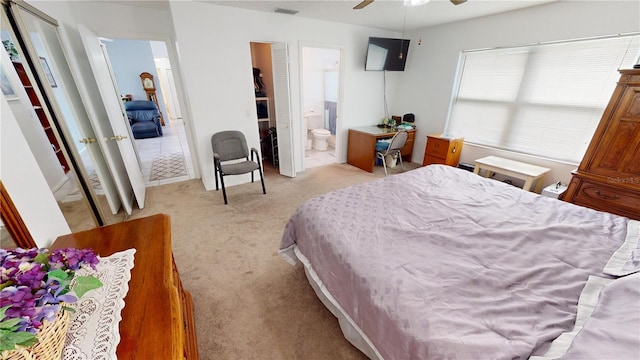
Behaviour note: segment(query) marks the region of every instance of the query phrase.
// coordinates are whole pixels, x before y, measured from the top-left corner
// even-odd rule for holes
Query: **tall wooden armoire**
[[[612,213],[640,220],[640,69],[620,70],[621,76],[587,151],[577,170],[573,171],[573,176],[568,188],[564,195],[563,200],[598,210]]]
[[[165,124],[162,112],[161,112],[156,93],[156,89],[153,75],[147,72],[140,73],[140,77],[144,91],[145,91],[147,96],[147,100],[155,102],[157,107],[160,114],[160,123],[164,126]]]

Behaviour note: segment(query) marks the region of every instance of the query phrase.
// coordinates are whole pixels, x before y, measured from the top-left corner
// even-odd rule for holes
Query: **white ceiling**
[[[420,28],[495,14],[535,6],[561,0],[469,0],[465,3],[458,5],[454,5],[448,0],[432,0],[425,5],[414,7],[403,6],[403,0],[377,0],[360,10],[352,9],[362,0],[284,0],[276,1],[264,0],[260,1],[242,0],[192,0],[200,2],[267,12],[272,12],[276,7],[300,11],[295,15],[280,14],[280,16],[297,16],[379,28],[396,31],[411,30]]]

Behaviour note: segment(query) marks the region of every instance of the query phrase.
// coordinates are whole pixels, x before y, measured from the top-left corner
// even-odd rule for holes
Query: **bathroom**
[[[332,48],[302,47],[303,59],[303,76],[302,80],[303,86],[303,130],[306,135],[304,163],[304,169],[335,163],[336,143],[336,124],[338,120],[338,113],[341,49]]]

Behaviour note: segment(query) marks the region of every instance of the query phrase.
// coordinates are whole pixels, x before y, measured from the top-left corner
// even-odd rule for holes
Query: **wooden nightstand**
[[[451,138],[437,134],[430,135],[427,135],[427,142],[422,165],[424,166],[432,164],[443,164],[456,167],[458,166],[461,151],[463,144],[463,138]]]

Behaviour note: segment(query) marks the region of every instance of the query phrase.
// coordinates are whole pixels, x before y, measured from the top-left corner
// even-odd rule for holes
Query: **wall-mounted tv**
[[[380,71],[384,70],[391,71],[404,71],[409,47],[410,39],[381,38],[377,37],[369,37],[365,67],[365,71]]]

